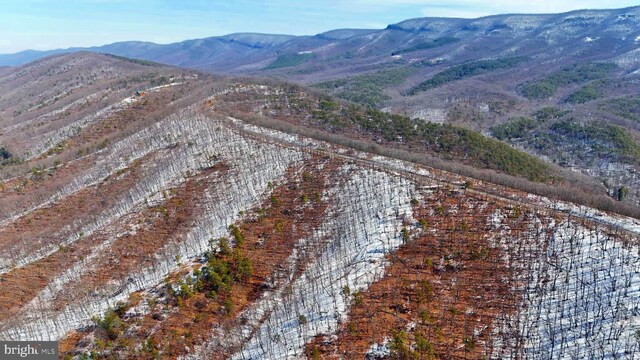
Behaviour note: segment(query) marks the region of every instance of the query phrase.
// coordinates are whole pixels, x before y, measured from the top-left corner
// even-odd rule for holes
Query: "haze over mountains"
[[[445,359],[636,359],[640,354],[640,74],[640,7],[619,10],[579,11],[556,15],[506,15],[475,19],[414,19],[379,30],[337,30],[310,37],[242,34],[164,45],[130,42],[61,54],[27,52],[2,58],[16,64],[44,55],[32,62],[0,69],[0,340],[61,340],[61,357],[76,359],[284,359],[288,358]]]

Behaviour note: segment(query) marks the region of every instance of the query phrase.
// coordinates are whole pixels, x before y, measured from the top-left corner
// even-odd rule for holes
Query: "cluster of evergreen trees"
[[[407,95],[414,95],[420,92],[432,89],[443,85],[447,83],[482,74],[492,71],[502,69],[507,69],[529,59],[526,57],[515,57],[510,58],[491,60],[486,60],[471,62],[459,65],[453,66],[435,75],[430,79],[425,81],[408,91]]]
[[[542,99],[551,97],[561,87],[573,84],[606,78],[612,70],[617,68],[616,64],[604,63],[579,63],[565,68],[550,75],[542,79],[524,84],[521,88],[522,95],[530,99]],[[579,94],[573,99],[567,99],[571,102],[576,101],[576,102],[583,101],[587,97],[594,97],[592,93],[587,94],[588,88],[583,94]]]
[[[421,148],[430,152],[439,154],[442,158],[461,160],[469,165],[496,170],[512,175],[523,177],[533,181],[543,182],[552,179],[551,170],[544,162],[526,153],[513,148],[502,142],[485,136],[475,131],[447,124],[430,123],[400,115],[390,114],[371,108],[365,109],[355,106],[342,106],[329,100],[323,100],[313,114],[314,118],[320,121],[322,126],[336,132],[351,128],[356,128],[358,133],[367,134],[372,138],[398,145]]]

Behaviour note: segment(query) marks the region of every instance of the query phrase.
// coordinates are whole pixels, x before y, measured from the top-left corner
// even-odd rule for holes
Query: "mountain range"
[[[221,74],[274,78],[312,86],[347,100],[386,111],[432,122],[459,125],[505,141],[543,159],[595,178],[610,196],[636,203],[640,201],[638,169],[640,118],[636,115],[640,106],[638,81],[640,77],[640,7],[611,10],[583,10],[560,14],[538,15],[502,15],[473,19],[421,18],[404,21],[380,30],[349,29],[335,30],[312,36],[249,34],[235,34],[162,45],[146,42],[123,42],[97,47],[44,51],[27,51],[11,55],[0,55],[0,65],[16,65],[49,55],[83,50],[129,57]]]
[[[562,14],[542,15],[500,15],[474,19],[430,18],[417,18],[390,25],[381,30],[365,29],[344,29],[334,30],[312,36],[300,36],[242,33],[198,39],[163,45],[149,42],[134,41],[120,42],[96,47],[60,49],[45,51],[28,50],[14,54],[0,55],[0,66],[13,66],[23,64],[48,55],[81,51],[108,53],[208,71],[247,73],[274,69],[280,67],[295,67],[305,62],[313,62],[316,67],[332,67],[348,63],[353,66],[357,64],[394,65],[394,53],[406,62],[425,55],[450,53],[442,60],[454,63],[501,54],[515,54],[531,56],[543,56],[545,51],[549,55],[571,56],[583,51],[582,56],[593,58],[627,54],[634,49],[640,33],[638,29],[638,7],[613,10],[580,10]],[[290,57],[290,63],[274,62],[281,57]],[[574,40],[584,40],[582,45]],[[551,45],[555,51],[548,51]],[[634,66],[632,61],[627,66]]]
[[[555,15],[506,15],[475,19],[413,19],[378,30],[337,30],[314,36],[239,34],[166,45],[126,42],[99,48],[62,50],[58,53],[24,53],[3,58],[8,67],[0,67],[0,340],[59,340],[60,358],[69,359],[439,359],[637,359],[640,353],[640,116],[638,60],[640,7],[619,10],[581,11]]]

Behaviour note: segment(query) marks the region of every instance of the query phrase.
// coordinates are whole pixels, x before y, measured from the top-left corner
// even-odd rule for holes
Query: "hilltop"
[[[450,125],[429,124],[349,103],[299,85],[252,79],[224,78],[144,61],[83,52],[53,56],[1,72],[3,112],[1,142],[9,154],[0,168],[0,338],[8,340],[44,339],[61,341],[61,355],[68,358],[310,358],[492,358],[615,357],[633,359],[640,353],[638,338],[640,220],[562,200],[595,185],[570,178],[561,169],[475,131]],[[575,199],[621,212],[632,211],[607,197]]]

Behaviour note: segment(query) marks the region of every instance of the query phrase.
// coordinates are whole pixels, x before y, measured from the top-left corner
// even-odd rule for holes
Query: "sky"
[[[471,18],[504,13],[554,13],[587,8],[593,9],[618,8],[640,5],[640,0],[528,0],[323,0],[296,1],[292,0],[50,0],[0,0],[0,53],[12,53],[27,49],[43,50],[68,47],[102,45],[118,41],[137,40],[166,43],[190,39],[244,32],[302,35],[311,35],[338,28],[383,28],[390,24],[417,17],[458,17]]]

